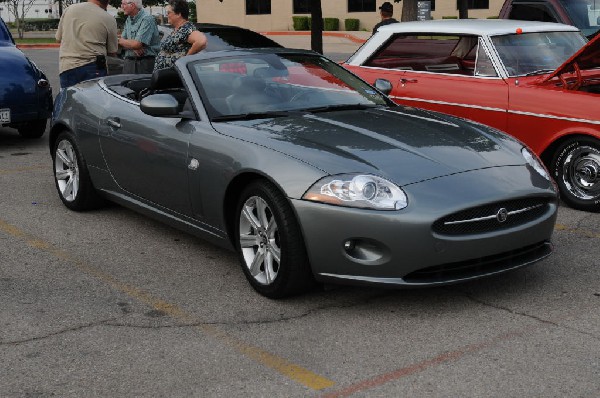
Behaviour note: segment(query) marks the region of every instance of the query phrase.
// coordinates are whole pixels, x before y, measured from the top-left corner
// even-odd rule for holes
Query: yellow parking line
[[[579,228],[570,227],[566,225],[556,223],[555,227],[555,231],[566,231],[575,233],[584,236],[592,238],[596,238],[600,239],[600,233]]]
[[[335,382],[319,375],[259,348],[248,344],[220,330],[215,326],[201,323],[198,319],[187,313],[177,306],[155,297],[143,290],[122,282],[110,275],[80,260],[73,258],[65,251],[55,248],[49,243],[39,239],[0,219],[0,230],[14,237],[22,239],[30,246],[49,253],[60,259],[70,263],[81,271],[98,279],[118,290],[170,316],[186,323],[194,325],[201,331],[217,339],[229,347],[233,348],[244,355],[313,390],[321,390],[333,386]]]

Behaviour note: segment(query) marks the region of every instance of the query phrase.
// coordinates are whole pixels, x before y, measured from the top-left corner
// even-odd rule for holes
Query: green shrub
[[[487,19],[499,19],[499,16],[488,16]]]
[[[57,29],[58,27],[59,19],[39,18],[39,19],[29,18],[25,19],[25,23],[24,28],[25,31],[47,31],[53,29]]]
[[[325,18],[324,17],[323,22],[324,31],[338,31],[339,29],[339,19],[337,18]]]
[[[307,16],[292,16],[293,22],[293,29],[296,31],[305,31],[310,29],[309,23],[309,19],[311,19]]]
[[[442,16],[442,19],[458,19],[458,16]]]
[[[348,31],[358,31],[359,29],[360,22],[359,19],[350,18],[344,20],[345,26],[345,30]]]

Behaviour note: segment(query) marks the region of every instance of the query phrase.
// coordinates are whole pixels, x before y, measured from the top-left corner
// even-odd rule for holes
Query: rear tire
[[[567,140],[558,147],[551,164],[551,171],[560,191],[561,199],[568,205],[579,210],[594,212],[600,212],[600,140],[588,137],[575,137]]]
[[[88,210],[100,207],[104,204],[104,200],[99,196],[91,181],[86,163],[78,147],[75,139],[72,133],[68,132],[61,132],[57,138],[52,153],[53,167],[55,179],[55,184],[60,198],[65,206],[72,210],[79,211]]]
[[[37,120],[29,122],[25,124],[18,128],[19,134],[24,138],[32,139],[34,138],[38,138],[42,137],[45,132],[47,124],[47,119],[43,119],[41,120]]]
[[[312,275],[299,225],[288,201],[273,184],[266,181],[255,181],[245,188],[236,207],[235,238],[236,247],[244,273],[249,282],[256,291],[269,298],[280,298],[302,293],[310,289],[315,283]]]

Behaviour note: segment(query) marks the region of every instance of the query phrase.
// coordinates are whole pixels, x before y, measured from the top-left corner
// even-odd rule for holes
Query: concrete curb
[[[17,44],[16,47],[20,49],[35,49],[54,48],[59,48],[61,44],[57,43],[51,43],[43,44],[39,43],[37,44]]]

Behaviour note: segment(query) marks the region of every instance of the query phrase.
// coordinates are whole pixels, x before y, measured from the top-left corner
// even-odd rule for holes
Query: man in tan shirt
[[[91,78],[106,76],[106,63],[105,56],[110,55],[115,55],[118,49],[116,19],[106,12],[108,0],[88,0],[88,2],[73,4],[67,8],[61,17],[55,39],[60,42],[59,61],[59,73],[61,88],[65,88]]]

